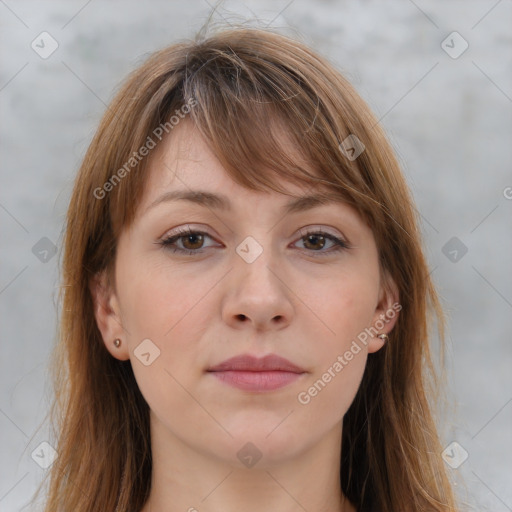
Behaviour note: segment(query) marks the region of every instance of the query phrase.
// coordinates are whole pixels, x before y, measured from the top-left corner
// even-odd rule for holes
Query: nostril
[[[244,321],[246,318],[247,317],[243,314],[239,314],[238,316],[237,314],[238,319]]]

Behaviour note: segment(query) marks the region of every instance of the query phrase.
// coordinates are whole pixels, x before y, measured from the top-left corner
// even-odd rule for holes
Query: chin
[[[228,440],[236,458],[236,462],[237,466],[243,467],[245,457],[260,459],[256,463],[257,468],[262,469],[269,468],[291,459],[299,453],[307,443],[305,439],[299,439],[293,433],[289,426],[286,428],[278,424],[283,420],[261,423],[252,422],[242,429],[236,430],[229,430],[235,438]]]

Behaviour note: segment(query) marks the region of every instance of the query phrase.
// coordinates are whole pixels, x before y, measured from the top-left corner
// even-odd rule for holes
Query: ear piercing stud
[[[115,347],[118,348],[120,346],[121,342],[121,340],[119,339],[115,339],[113,343],[114,343]]]

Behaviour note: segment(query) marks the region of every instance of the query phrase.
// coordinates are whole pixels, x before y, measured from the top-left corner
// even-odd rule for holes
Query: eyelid
[[[322,225],[318,225],[314,224],[316,225],[311,225],[303,227],[299,229],[299,234],[302,236],[306,236],[309,234],[318,233],[320,232],[332,236],[341,240],[348,245],[351,245],[345,235],[340,232],[334,232],[334,228],[325,227]]]
[[[164,245],[169,244],[173,239],[178,240],[181,238],[191,234],[199,234],[209,238],[213,240],[218,244],[222,244],[216,240],[216,237],[210,234],[207,230],[188,225],[185,227],[181,226],[175,230],[171,230],[167,232],[161,237],[157,243]],[[199,253],[208,248],[213,247],[211,246],[203,248],[191,252]]]
[[[186,226],[180,226],[176,228],[167,231],[158,239],[162,240],[166,240],[173,237],[181,235],[186,235],[191,233],[194,234],[198,233],[206,235],[213,239],[217,238],[211,234],[209,229],[199,227],[189,224],[184,225]]]

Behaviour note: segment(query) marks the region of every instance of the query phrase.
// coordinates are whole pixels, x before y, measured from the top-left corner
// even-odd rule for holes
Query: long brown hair
[[[398,288],[402,311],[385,347],[369,357],[362,382],[352,405],[344,417],[340,479],[343,492],[361,511],[378,509],[383,512],[447,512],[456,510],[452,489],[441,456],[441,449],[431,407],[436,401],[436,374],[428,342],[434,320],[443,343],[444,316],[423,254],[417,216],[411,196],[392,149],[372,112],[343,76],[326,61],[299,42],[267,30],[242,28],[226,30],[170,46],[153,54],[130,75],[105,112],[77,176],[68,211],[63,248],[60,336],[53,357],[55,400],[51,410],[58,456],[50,471],[46,512],[140,511],[149,496],[152,469],[148,406],[137,387],[130,361],[118,361],[107,352],[95,321],[89,283],[102,269],[112,273],[119,233],[132,221],[145,186],[150,155],[140,159],[141,149],[173,129],[171,117],[176,111],[186,112],[187,122],[193,122],[234,181],[253,190],[287,191],[277,183],[284,178],[336,193],[359,211],[374,231],[382,271],[386,271]],[[300,165],[275,134],[276,125],[284,127],[297,152],[310,166]],[[366,148],[355,160],[343,150],[343,140],[354,135]]]

